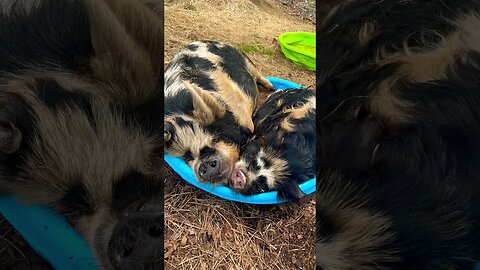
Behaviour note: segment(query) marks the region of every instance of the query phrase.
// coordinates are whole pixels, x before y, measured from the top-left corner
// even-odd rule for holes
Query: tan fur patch
[[[426,46],[418,51],[418,48],[409,48],[405,43],[402,50],[391,55],[385,56],[381,64],[401,63],[401,73],[410,80],[416,82],[428,82],[430,81],[444,79],[447,71],[453,70],[453,66],[457,60],[468,61],[466,54],[470,51],[480,52],[480,34],[478,30],[480,26],[480,18],[478,14],[469,14],[460,18],[452,23],[458,28],[449,35],[445,37],[439,33],[433,32],[433,34],[437,35],[441,41],[439,44],[431,44],[430,41],[422,41]]]
[[[277,100],[277,104],[276,105],[277,107],[281,107],[282,106],[284,101],[282,99],[278,99],[280,100]]]
[[[280,183],[279,180],[284,177],[288,175],[287,171],[288,167],[287,161],[281,159],[275,151],[271,149],[263,149],[259,152],[259,156],[257,158],[257,162],[260,167],[260,169],[256,176],[262,175],[266,177],[267,181],[266,180],[267,186],[271,189],[277,189]],[[263,163],[262,158],[264,158],[270,162],[270,165],[267,169]]]
[[[372,38],[375,34],[376,26],[374,22],[367,22],[363,24],[362,25],[358,32],[358,38],[361,44],[367,44]]]
[[[208,49],[208,47],[207,43],[200,41],[196,41],[189,44],[197,46],[196,50],[192,51],[188,49],[184,49],[179,52],[174,58],[171,62],[175,62],[178,58],[183,57],[186,55],[194,57],[198,57],[203,58],[209,60],[214,66],[218,66],[221,62],[223,58],[218,55],[213,53]],[[220,47],[221,47],[219,43],[218,45]]]
[[[233,170],[235,164],[239,159],[240,152],[237,146],[235,145],[220,141],[221,142],[216,143],[215,148],[230,160],[231,171],[232,170]]]
[[[320,218],[326,218],[335,225],[336,232],[332,239],[325,239],[321,238],[316,240],[316,258],[317,262],[323,269],[334,270],[358,270],[365,270],[370,269],[374,265],[379,265],[382,263],[394,262],[399,260],[395,251],[383,249],[383,247],[394,240],[394,235],[389,231],[391,224],[388,218],[376,211],[369,209],[365,206],[366,202],[364,197],[359,197],[358,192],[361,187],[357,187],[355,183],[339,180],[343,176],[336,174],[331,174],[329,179],[322,179],[317,186],[317,213],[321,213]]]
[[[206,133],[202,127],[191,118],[187,116],[180,116],[176,115],[175,117],[184,117],[187,120],[193,122],[193,129],[187,126],[181,127],[173,120],[174,117],[165,117],[165,122],[171,123],[175,128],[175,138],[174,142],[170,148],[166,149],[168,153],[174,156],[180,157],[185,154],[186,150],[190,150],[194,156],[199,156],[201,149],[206,146],[212,146],[213,138],[210,134]]]
[[[117,17],[120,18],[120,21],[130,36],[141,46],[143,50],[147,52],[150,58],[150,62],[156,74],[159,74],[163,68],[163,63],[159,60],[163,59],[164,52],[163,49],[163,23],[162,19],[150,10],[143,4],[139,1],[121,0],[104,0]]]
[[[107,203],[112,186],[112,181],[118,178],[128,169],[143,170],[146,163],[147,154],[152,147],[153,142],[137,130],[132,130],[125,127],[121,118],[106,110],[107,105],[99,103],[97,107],[94,103],[94,114],[97,128],[93,128],[86,114],[74,109],[67,108],[63,110],[53,112],[47,109],[38,108],[36,112],[38,116],[37,121],[39,136],[35,138],[33,146],[35,150],[34,155],[27,161],[24,169],[32,179],[25,183],[20,195],[28,202],[48,203],[59,199],[70,185],[69,182],[81,178],[82,182],[91,195],[90,201],[97,206]],[[45,194],[41,194],[41,190],[45,190]]]
[[[148,169],[151,150],[157,145],[156,138],[148,137],[139,130],[131,127],[127,128],[122,117],[111,111],[108,101],[99,96],[93,99],[91,104],[95,126],[88,114],[74,106],[67,105],[53,109],[47,108],[37,94],[43,86],[36,83],[35,78],[54,80],[68,91],[76,89],[90,93],[95,87],[77,78],[68,79],[68,74],[49,73],[45,72],[42,74],[31,72],[35,75],[16,76],[0,87],[0,102],[6,102],[4,94],[11,93],[15,94],[31,107],[32,112],[35,116],[36,128],[32,134],[31,154],[27,156],[20,173],[14,183],[8,183],[6,190],[9,194],[16,194],[23,203],[51,205],[56,210],[62,210],[58,202],[69,188],[81,182],[90,196],[86,199],[97,208],[110,203],[112,183],[126,171],[133,170],[150,173]],[[102,92],[99,86],[96,92]],[[96,229],[90,227],[91,233]],[[2,185],[4,179],[0,179]]]
[[[335,269],[342,270],[349,269],[353,270],[360,269],[371,269],[372,265],[379,261],[396,261],[395,255],[392,252],[380,249],[385,243],[393,240],[393,235],[387,232],[391,223],[386,218],[379,214],[368,211],[356,209],[332,209],[328,211],[342,222],[340,225],[340,230],[335,236],[333,241],[324,241],[320,240],[316,245],[317,263],[325,269]]]
[[[92,249],[98,261],[104,266],[110,265],[107,252],[108,248],[108,244],[118,219],[113,216],[110,210],[107,206],[99,208],[96,213],[90,216],[84,216],[79,219],[75,224],[75,228],[85,239],[90,245],[90,246],[94,247],[96,243],[103,243],[103,247],[99,248]],[[98,235],[96,228],[100,228],[100,226],[103,226],[102,229],[104,233]]]
[[[315,110],[316,108],[316,98],[314,95],[307,100],[307,102],[298,107],[289,108],[283,111],[287,114],[286,116],[282,121],[280,125],[280,127],[288,132],[293,132],[295,128],[293,124],[292,125],[291,120],[296,119],[301,119],[305,117],[309,113]]]
[[[256,103],[253,99],[249,98],[239,86],[224,72],[220,70],[216,70],[211,73],[211,77],[216,85],[219,92],[212,92],[212,94],[225,103],[233,114],[235,118],[240,126],[246,128],[252,132],[254,131],[254,126],[252,118]]]
[[[23,202],[48,205],[60,199],[73,182],[81,180],[91,195],[92,203],[97,204],[105,203],[111,193],[111,183],[125,171],[131,169],[144,170],[147,163],[148,154],[155,144],[155,138],[150,138],[138,130],[125,127],[124,121],[121,116],[110,111],[107,100],[97,96],[91,103],[95,125],[94,127],[88,114],[72,105],[52,110],[43,103],[36,94],[43,85],[36,85],[34,77],[27,75],[10,80],[6,85],[0,85],[0,93],[14,93],[23,99],[31,108],[35,116],[36,128],[33,135],[32,153],[25,162],[19,181],[23,182],[21,190],[15,191]],[[56,81],[57,75],[45,73],[41,78],[47,78]],[[67,80],[67,75],[63,74],[57,83],[62,84],[62,80]],[[76,88],[72,79],[70,87]],[[85,82],[78,85],[86,85]]]
[[[413,104],[411,104],[406,101],[399,98],[395,95],[396,89],[396,85],[400,78],[398,75],[392,75],[391,77],[386,79],[374,90],[370,96],[369,104],[372,112],[377,115],[387,123],[393,124],[406,123],[413,121],[413,117],[411,110],[413,110]]]
[[[210,124],[216,120],[221,118],[226,114],[226,109],[224,104],[219,104],[219,100],[212,96],[211,92],[204,90],[198,86],[187,81],[182,82],[192,95],[193,107],[193,111],[192,113],[193,117],[205,125]]]
[[[378,54],[377,61],[380,65],[399,64],[400,66],[399,70],[388,78],[377,87],[370,96],[370,104],[372,112],[376,113],[388,123],[406,123],[414,121],[414,105],[400,99],[396,94],[396,85],[403,80],[413,82],[427,82],[438,80],[445,79],[450,70],[454,75],[455,65],[458,61],[469,62],[467,55],[470,51],[480,52],[480,32],[477,30],[480,25],[480,18],[479,14],[471,13],[450,22],[458,27],[457,29],[445,37],[438,33],[432,33],[437,35],[441,41],[437,44],[432,44],[428,39],[421,42],[426,45],[421,48],[409,48],[405,43],[402,49],[392,54],[388,54],[384,52]]]
[[[112,83],[119,86],[112,98],[120,99],[121,103],[138,105],[147,101],[153,96],[162,66],[161,61],[163,54],[161,47],[162,24],[158,17],[137,1],[120,0],[107,2],[96,0],[86,0],[91,27],[92,43],[95,50],[95,56],[91,60],[91,64],[95,77],[107,83]]]
[[[182,157],[189,150],[193,158],[187,161],[189,166],[193,169],[198,180],[202,181],[197,174],[198,167],[203,160],[200,159],[200,152],[204,147],[208,147],[218,150],[218,157],[222,162],[222,167],[231,172],[235,163],[239,160],[239,148],[235,145],[220,141],[216,143],[213,141],[213,137],[204,130],[202,126],[196,123],[194,119],[188,116],[181,116],[177,115],[165,118],[165,121],[171,124],[175,127],[175,138],[171,146],[164,150],[168,153],[177,157]],[[193,129],[189,126],[184,126],[180,127],[174,120],[175,117],[182,117],[187,121],[193,122]],[[212,184],[226,184],[227,178],[220,180],[225,181],[220,183],[217,182]]]

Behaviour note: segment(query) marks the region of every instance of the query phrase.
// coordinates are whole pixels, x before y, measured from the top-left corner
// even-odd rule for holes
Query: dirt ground
[[[168,170],[165,182],[165,269],[217,269],[221,270],[280,269],[314,269],[315,198],[311,194],[300,202],[269,206],[258,206],[232,202],[223,200],[191,186],[183,181],[172,171]],[[247,54],[257,66],[263,75],[284,78],[306,86],[314,84],[315,74],[288,61],[280,51],[277,38],[281,33],[291,31],[315,32],[315,1],[241,0],[232,1],[212,0],[170,0],[165,3],[165,49],[166,63],[170,60],[181,46],[198,39],[211,39],[223,41],[235,46]]]

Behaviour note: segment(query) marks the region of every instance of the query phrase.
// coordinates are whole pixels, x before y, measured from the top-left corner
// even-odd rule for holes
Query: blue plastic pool
[[[262,193],[250,196],[244,196],[225,186],[216,186],[209,184],[201,183],[196,180],[194,173],[192,170],[182,159],[170,156],[165,153],[164,159],[176,173],[180,175],[187,182],[205,191],[225,199],[240,202],[254,204],[274,204],[286,202],[287,200],[278,198],[276,191]],[[286,80],[270,77],[266,78],[274,85],[275,89],[280,90],[291,88],[300,88],[303,86]],[[307,195],[315,192],[316,184],[316,179],[314,178],[303,182],[305,183],[300,184],[300,189]]]
[[[55,269],[76,270],[91,270],[98,269],[95,258],[88,244],[66,221],[63,217],[58,215],[48,208],[41,206],[25,206],[20,204],[12,197],[0,197],[0,211],[4,216],[20,233],[29,244],[35,250],[51,264]]]

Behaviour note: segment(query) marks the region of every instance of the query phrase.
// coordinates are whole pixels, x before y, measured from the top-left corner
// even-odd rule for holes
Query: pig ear
[[[293,179],[289,179],[282,182],[282,183],[277,189],[279,198],[284,198],[293,200],[297,200],[305,196],[305,195],[300,189],[298,183],[296,183]]]
[[[193,109],[192,115],[201,123],[205,125],[211,124],[216,120],[223,117],[226,112],[226,108],[219,104],[218,101],[208,94],[202,89],[194,84],[185,81],[184,84],[191,94],[192,95]]]
[[[265,139],[267,141],[264,143],[267,143],[271,145],[276,148],[281,147],[283,146],[286,141],[286,137],[288,133],[287,131],[281,128],[278,128],[278,129],[271,133],[267,135]]]
[[[169,122],[165,121],[164,126],[164,143],[167,144],[170,142],[175,135],[175,128],[173,124]]]
[[[166,142],[170,141],[171,137],[172,137],[170,132],[166,130],[164,130],[164,141]]]
[[[360,121],[357,125],[358,139],[357,143],[352,148],[353,151],[352,162],[355,168],[364,169],[369,165],[374,157],[375,151],[378,147],[379,139],[383,131],[380,121],[372,117],[368,117]]]
[[[19,149],[22,139],[22,134],[18,128],[11,122],[4,121],[0,119],[0,152],[1,152],[5,154],[10,154],[15,152]]]

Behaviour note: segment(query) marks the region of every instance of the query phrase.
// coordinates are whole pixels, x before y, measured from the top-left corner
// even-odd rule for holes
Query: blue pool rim
[[[272,191],[248,196],[241,195],[230,188],[225,186],[208,184],[209,183],[202,183],[197,180],[192,170],[181,158],[175,157],[165,154],[164,159],[171,168],[183,179],[187,182],[209,193],[221,198],[228,200],[251,204],[277,204],[286,202],[289,200],[278,198],[276,191]],[[276,90],[281,90],[289,88],[300,88],[303,86],[290,81],[278,78],[270,77],[266,77],[273,85]],[[303,193],[307,195],[314,193],[316,189],[316,178],[312,178],[300,184],[299,186]]]
[[[52,265],[53,268],[61,270],[94,270],[98,269],[97,262],[92,250],[84,238],[74,230],[72,226],[62,217],[49,208],[44,206],[28,206],[20,204],[14,197],[8,196],[0,197],[0,212],[22,236],[36,252]]]

